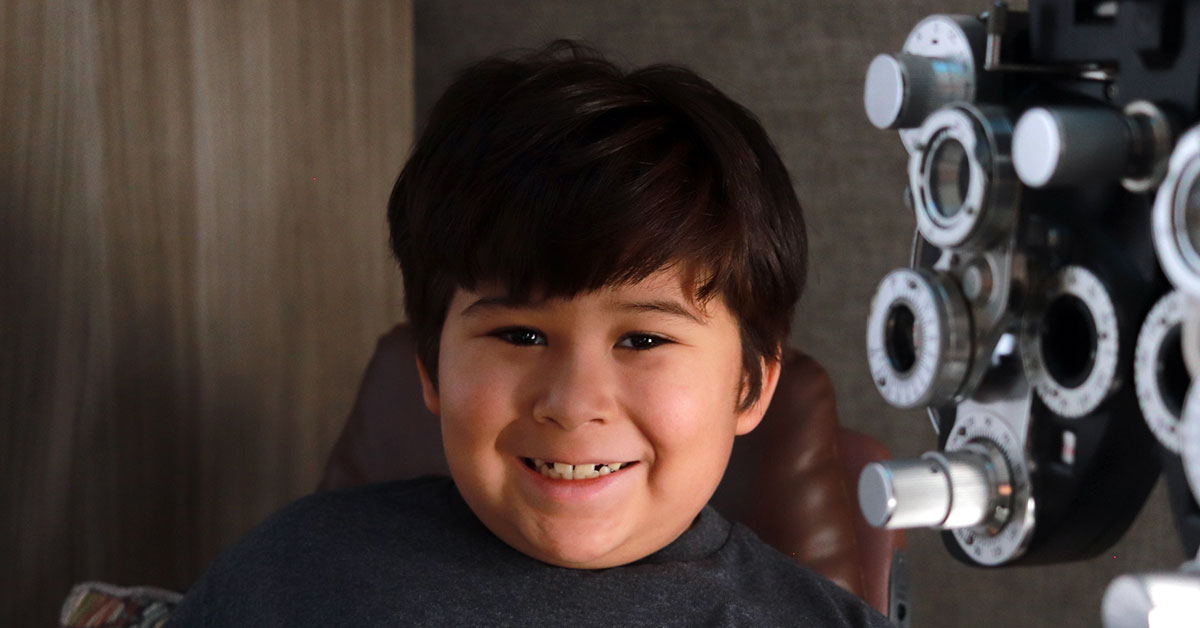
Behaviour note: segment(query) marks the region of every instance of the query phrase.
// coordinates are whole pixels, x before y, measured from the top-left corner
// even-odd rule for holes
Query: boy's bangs
[[[466,213],[467,229],[456,229],[464,241],[445,251],[451,258],[454,251],[474,251],[446,261],[456,283],[472,290],[479,282],[498,283],[515,299],[569,297],[607,287],[635,283],[662,269],[681,269],[687,296],[700,303],[716,296],[737,272],[733,245],[742,238],[733,215],[714,194],[712,167],[693,156],[696,147],[678,143],[661,153],[642,141],[615,151],[612,137],[589,150],[606,153],[604,160],[574,164],[553,160],[535,163],[511,163],[492,180],[506,183],[493,189],[468,191],[466,198],[481,199]]]
[[[633,284],[663,270],[679,270],[684,294],[702,309],[718,296],[740,324],[748,386],[744,403],[753,403],[760,391],[759,358],[775,358],[788,333],[794,305],[804,286],[806,243],[802,215],[784,165],[754,115],[686,68],[661,64],[626,73],[593,52],[569,42],[556,42],[543,51],[513,60],[498,56],[468,67],[439,100],[389,199],[390,242],[403,270],[406,312],[412,321],[422,364],[436,374],[440,331],[456,288],[501,287],[513,300],[568,298],[603,288]]]

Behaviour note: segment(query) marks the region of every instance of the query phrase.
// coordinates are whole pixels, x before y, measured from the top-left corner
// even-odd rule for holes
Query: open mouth
[[[525,465],[546,477],[553,479],[578,480],[591,479],[615,473],[636,464],[636,462],[618,462],[594,464],[579,464],[575,465],[531,458],[522,458]]]

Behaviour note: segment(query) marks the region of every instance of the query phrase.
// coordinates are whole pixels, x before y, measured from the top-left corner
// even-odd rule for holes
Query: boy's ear
[[[758,399],[751,407],[740,414],[737,420],[736,435],[743,435],[755,429],[761,421],[772,399],[778,384],[782,363],[782,351],[776,352],[780,359],[772,360],[760,360],[763,376],[761,393]]]
[[[440,416],[440,398],[436,387],[429,376],[424,364],[418,356],[414,356],[419,374],[422,388],[422,393],[425,404],[432,414]]]

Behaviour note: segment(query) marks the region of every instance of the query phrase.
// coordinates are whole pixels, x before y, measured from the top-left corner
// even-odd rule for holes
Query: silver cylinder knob
[[[918,127],[928,114],[948,103],[963,100],[969,101],[974,97],[975,85],[973,68],[968,67],[962,61],[902,53],[896,55],[882,54],[875,57],[869,65],[864,86],[864,106],[870,122],[879,129],[904,129]]]
[[[1131,129],[1127,118],[1121,112],[1101,107],[1034,107],[1025,112],[1018,121],[1013,131],[1012,146],[1013,164],[1019,178],[1027,185],[1034,188],[1064,185],[1077,185],[1096,180],[1115,180],[1125,173],[1130,160]]]
[[[1007,481],[1006,470],[998,470],[992,457],[980,451],[962,450],[951,452],[932,452],[924,454],[920,459],[869,463],[859,477],[858,492],[860,507],[866,520],[875,527],[897,528],[928,527],[947,529],[972,527],[986,522],[995,515],[998,475],[1002,473]]]
[[[1179,573],[1156,573],[1120,576],[1111,583],[1105,593],[1102,604],[1102,615],[1105,628],[1177,628],[1194,627],[1200,614],[1200,567],[1195,563],[1187,563]]]

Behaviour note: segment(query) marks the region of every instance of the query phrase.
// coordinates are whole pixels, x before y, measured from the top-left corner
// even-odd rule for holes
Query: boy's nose
[[[545,365],[533,410],[534,419],[539,422],[556,424],[566,430],[573,430],[590,422],[603,422],[611,419],[615,406],[611,369],[601,358],[576,351],[564,356],[559,360],[551,360]]]

